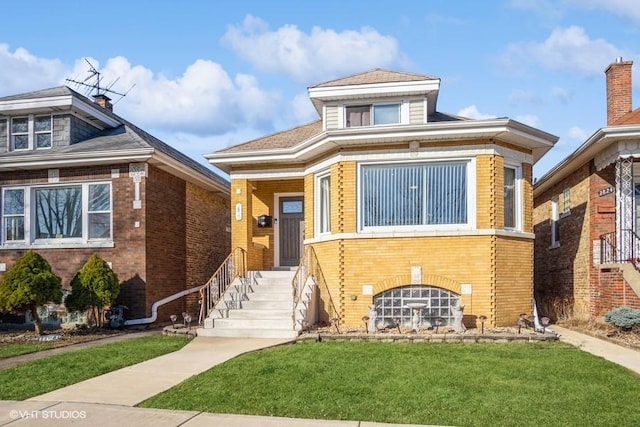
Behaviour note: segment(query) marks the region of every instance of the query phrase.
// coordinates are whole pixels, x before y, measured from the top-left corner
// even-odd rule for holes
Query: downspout
[[[152,323],[157,320],[157,309],[161,306],[182,297],[200,290],[202,286],[191,288],[177,293],[164,298],[153,303],[151,307],[151,317],[136,319],[126,320],[124,323],[125,326],[139,325]]]

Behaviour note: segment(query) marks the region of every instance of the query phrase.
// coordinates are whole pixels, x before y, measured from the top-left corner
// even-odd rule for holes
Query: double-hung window
[[[51,148],[52,144],[52,116],[48,115],[40,116],[31,115],[24,117],[15,117],[11,119],[11,150],[22,150]]]
[[[331,232],[331,189],[330,174],[327,173],[316,176],[316,234],[325,234]]]
[[[3,201],[3,218],[4,232],[2,237],[3,243],[21,242],[29,244],[46,244],[59,242],[80,243],[111,239],[112,208],[110,183],[77,183],[51,186],[28,186],[17,188],[5,188],[2,193]]]
[[[468,186],[467,171],[469,161],[452,161],[411,164],[387,164],[363,165],[361,169],[361,189],[360,204],[361,228],[421,226],[468,225]]]
[[[354,127],[396,124],[401,123],[401,103],[390,103],[386,104],[361,105],[353,106],[345,106],[346,123],[346,127]]]
[[[518,206],[517,175],[517,169],[510,167],[504,167],[504,186],[503,190],[504,196],[504,228],[511,229],[516,229],[518,225]]]

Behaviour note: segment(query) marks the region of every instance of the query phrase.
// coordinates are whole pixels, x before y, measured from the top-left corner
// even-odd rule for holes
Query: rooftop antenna
[[[101,85],[102,79],[102,75],[90,61],[85,58],[85,60],[89,66],[89,71],[88,69],[89,76],[82,81],[67,78],[66,81],[74,84],[78,87],[83,87],[88,89],[85,94],[90,94],[95,98],[102,96],[107,96],[107,93],[121,96],[114,104],[118,102],[132,90],[135,85],[135,82],[125,93],[118,92],[112,89],[112,88],[119,79],[119,77],[112,81],[105,87]]]

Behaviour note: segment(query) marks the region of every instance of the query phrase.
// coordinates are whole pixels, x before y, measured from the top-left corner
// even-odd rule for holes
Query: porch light
[[[481,334],[484,334],[484,325],[487,318],[485,315],[480,315],[478,319],[480,320],[481,324]]]

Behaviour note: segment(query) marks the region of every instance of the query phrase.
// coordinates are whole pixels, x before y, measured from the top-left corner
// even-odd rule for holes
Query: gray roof
[[[169,157],[207,178],[225,186],[229,184],[227,180],[204,165],[187,156],[169,145],[114,113],[99,106],[89,99],[70,88],[65,86],[61,86],[27,93],[0,98],[0,101],[25,100],[70,95],[94,107],[103,113],[108,115],[122,125],[112,128],[107,128],[91,138],[66,146],[53,147],[46,151],[52,154],[64,154],[117,151],[136,150],[147,148],[152,149]],[[27,157],[31,154],[42,155],[41,151],[34,151],[28,152],[21,151],[17,152],[9,152],[0,154],[0,158],[5,157],[23,156]]]

